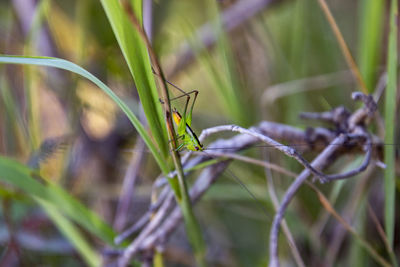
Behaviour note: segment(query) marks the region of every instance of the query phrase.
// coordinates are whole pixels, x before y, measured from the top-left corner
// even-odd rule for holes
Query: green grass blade
[[[100,266],[101,262],[101,256],[96,253],[86,241],[86,240],[82,238],[82,235],[76,227],[67,219],[60,213],[58,208],[51,204],[43,200],[38,198],[34,198],[42,207],[46,212],[51,219],[56,225],[57,227],[64,235],[74,246],[81,255],[83,259],[84,259],[88,266]]]
[[[118,1],[110,0],[101,0],[102,4],[124,57],[135,83],[146,116],[152,133],[165,159],[168,154],[168,140],[161,106],[158,99],[157,89],[151,67],[150,61],[145,43],[137,32],[136,32],[120,4]],[[142,16],[141,1],[134,1],[133,5],[137,17],[141,22]]]
[[[22,64],[43,66],[52,67],[58,68],[70,71],[80,75],[86,78],[94,83],[108,95],[119,107],[126,115],[145,142],[149,149],[153,155],[159,166],[164,173],[168,173],[168,168],[163,157],[162,157],[146,131],[143,126],[137,118],[125,103],[106,85],[93,75],[84,69],[77,65],[69,61],[61,59],[48,57],[26,57],[18,56],[0,55],[0,63],[17,64]]]
[[[235,64],[235,60],[229,39],[227,35],[224,30],[221,19],[219,10],[217,6],[215,0],[210,5],[212,14],[215,19],[215,33],[217,36],[217,50],[219,55],[220,55],[224,73],[223,77],[227,77],[224,80],[224,86],[220,87],[219,93],[221,98],[226,102],[225,104],[228,108],[237,123],[241,125],[246,126],[251,124],[247,122],[247,118],[252,116],[247,116],[244,108],[243,97],[241,97],[241,84],[239,79],[239,75],[236,68]]]
[[[0,157],[0,180],[12,185],[33,197],[51,203],[61,212],[90,232],[109,244],[113,244],[114,233],[112,229],[95,214],[61,188],[47,181],[35,174],[31,169],[24,165],[6,157]]]
[[[157,92],[146,44],[138,32],[134,30],[123,9],[117,1],[101,0],[102,4],[124,56],[135,82],[150,127],[160,147],[167,148],[167,139],[163,115],[162,116],[161,106],[157,97]],[[179,184],[181,193],[181,197],[176,193],[177,201],[181,208],[185,223],[189,241],[193,248],[195,254],[196,260],[200,266],[206,266],[204,262],[205,248],[199,225],[195,217],[193,212],[185,183],[183,172],[179,161],[175,164],[177,167]],[[137,1],[132,5],[137,17],[141,22],[141,1]],[[168,155],[168,149],[163,150],[165,157]],[[171,179],[170,183],[173,189],[174,184]]]
[[[378,68],[380,60],[383,28],[382,30],[384,10],[384,0],[363,0],[360,2],[361,10],[360,18],[359,57],[359,64],[361,73],[369,90],[373,89],[377,80]]]
[[[367,265],[368,260],[368,256],[367,251],[365,251],[359,244],[359,242],[356,238],[355,240],[351,240],[350,247],[350,266],[358,267],[362,267]],[[368,220],[366,213],[365,201],[362,200],[363,202],[359,209],[357,213],[357,215],[354,219],[354,227],[358,230],[356,230],[361,236],[365,236],[366,229],[369,229],[366,227],[366,223]]]
[[[213,82],[221,102],[234,120],[235,123],[245,126],[249,125],[248,118],[252,118],[245,113],[250,109],[244,109],[243,97],[241,97],[241,83],[239,79],[239,75],[235,66],[235,60],[229,39],[224,30],[217,4],[213,1],[210,1],[208,6],[210,15],[212,16],[212,22],[214,33],[216,36],[216,50],[212,53],[217,53],[218,58],[218,62],[215,61],[215,56],[208,52],[199,40],[193,40],[191,45],[196,48],[201,53],[199,60],[205,67],[204,69],[207,71],[211,81]]]
[[[385,109],[385,135],[384,142],[390,144],[395,143],[394,137],[395,133],[395,127],[396,123],[395,118],[396,107],[397,77],[397,68],[398,64],[397,59],[397,33],[398,5],[397,0],[392,0],[390,10],[390,26],[388,46],[387,71],[388,75],[388,82],[386,90]],[[384,151],[384,158],[386,166],[384,173],[385,203],[384,215],[385,221],[385,228],[388,241],[391,247],[393,246],[394,234],[395,197],[395,146],[385,146]]]
[[[100,257],[84,238],[82,238],[82,234],[78,230],[64,215],[74,221],[87,231],[90,232],[111,246],[115,235],[112,229],[95,214],[59,187],[35,175],[33,171],[26,166],[6,157],[0,157],[0,181],[4,182],[13,186],[30,196],[43,208],[58,228],[64,235],[75,247],[89,266],[99,266],[100,261]]]
[[[40,145],[41,133],[41,120],[39,119],[40,115],[39,94],[35,93],[35,88],[37,88],[39,83],[40,77],[37,73],[37,68],[33,68],[30,66],[24,66],[24,75],[23,79],[24,83],[24,89],[26,97],[25,101],[27,116],[27,122],[29,130],[29,144],[32,149],[36,149]],[[24,55],[29,55],[36,54],[36,49],[39,42],[40,35],[45,16],[49,12],[50,0],[42,0],[38,5],[36,10],[32,19],[32,23],[29,30],[23,52]]]
[[[182,201],[181,200],[179,204],[184,218],[185,227],[188,238],[189,241],[193,250],[196,261],[199,267],[203,267],[207,266],[205,257],[206,251],[206,246],[202,235],[200,226],[195,216],[193,211],[193,207],[190,202],[190,198],[184,197]]]
[[[0,102],[4,108],[3,113],[4,111],[4,119],[8,119],[6,123],[10,127],[7,127],[7,132],[9,133],[11,140],[7,139],[8,145],[14,144],[12,145],[18,144],[19,147],[27,147],[27,142],[29,134],[23,122],[22,116],[20,111],[18,108],[18,104],[9,87],[6,81],[3,77],[1,74],[0,79],[0,96],[1,100]]]
[[[239,75],[235,65],[235,58],[227,35],[224,30],[220,16],[217,3],[207,1],[211,18],[212,28],[213,33],[216,37],[216,50],[209,52],[200,39],[194,33],[195,29],[192,27],[189,19],[183,19],[180,24],[182,31],[188,36],[187,41],[195,53],[198,60],[206,72],[207,76],[205,80],[210,81],[217,94],[219,101],[223,106],[225,111],[229,117],[232,117],[235,123],[243,126],[247,126],[251,123],[248,118],[254,118],[248,115],[250,109],[247,105],[245,109],[242,94],[242,84],[239,78]]]

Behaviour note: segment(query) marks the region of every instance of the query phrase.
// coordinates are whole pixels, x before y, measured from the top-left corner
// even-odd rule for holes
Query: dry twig
[[[346,119],[348,120],[339,124],[342,126],[346,126],[346,128],[340,130],[344,131],[332,141],[330,145],[320,154],[317,157],[311,164],[316,169],[320,170],[329,165],[337,152],[341,147],[346,145],[347,138],[360,137],[365,142],[367,143],[367,149],[366,156],[363,163],[360,167],[343,174],[334,175],[328,176],[327,181],[350,177],[366,169],[370,161],[372,150],[372,146],[371,139],[366,131],[365,126],[367,121],[373,114],[376,108],[376,104],[373,100],[371,96],[366,96],[361,93],[353,93],[352,98],[355,100],[360,100],[364,102],[364,107],[356,111]],[[274,218],[270,233],[270,258],[269,267],[275,267],[279,266],[278,249],[278,239],[279,227],[289,204],[300,187],[305,181],[311,173],[309,169],[305,169],[290,186],[283,197],[280,207]]]
[[[255,145],[261,140],[265,141],[271,146],[290,155],[297,155],[294,149],[283,145],[264,135],[268,134],[274,138],[291,142],[300,142],[304,145],[303,150],[314,150],[319,148],[311,144],[318,141],[322,144],[327,144],[323,152],[310,164],[313,169],[321,170],[328,166],[342,153],[366,150],[366,156],[364,162],[359,168],[343,174],[324,175],[326,181],[342,179],[363,171],[369,163],[372,155],[379,155],[374,151],[378,146],[372,146],[372,139],[377,137],[370,136],[363,127],[370,117],[374,106],[368,97],[355,93],[353,98],[363,100],[367,105],[347,116],[334,116],[335,110],[329,114],[325,114],[321,117],[330,118],[331,122],[337,126],[337,130],[330,130],[322,128],[309,129],[304,132],[293,127],[277,123],[263,122],[249,130],[234,126],[220,126],[204,130],[200,136],[200,140],[204,141],[205,137],[223,130],[232,129],[243,133],[226,140],[219,140],[209,145],[213,150],[213,156],[219,154],[225,157],[233,153]],[[168,236],[177,226],[182,218],[178,207],[172,201],[173,197],[166,197],[170,191],[164,188],[155,207],[145,214],[143,218],[127,232],[118,237],[119,242],[128,236],[133,232],[143,228],[139,235],[131,245],[131,255],[162,247]],[[271,232],[271,255],[277,255],[277,237],[280,224],[289,203],[299,188],[310,174],[313,174],[312,169],[306,167],[289,188],[284,197],[274,220]],[[193,202],[200,198],[228,165],[229,161],[223,161],[206,168],[197,179],[190,191],[190,196]],[[209,159],[211,155],[203,154],[189,160],[183,164],[185,170]],[[167,213],[174,205],[176,206],[171,212]],[[153,218],[150,222],[150,214],[154,214]],[[164,183],[159,181],[157,187]],[[344,132],[338,133],[339,128]],[[317,118],[322,116],[313,116]]]

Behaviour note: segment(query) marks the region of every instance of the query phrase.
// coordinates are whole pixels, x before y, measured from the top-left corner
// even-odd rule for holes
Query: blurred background
[[[198,133],[205,128],[223,124],[237,124],[247,128],[264,120],[283,123],[304,129],[317,124],[297,119],[300,112],[327,111],[342,104],[352,111],[359,106],[350,99],[351,92],[359,89],[317,0],[256,0],[248,1],[222,0],[216,1],[144,0],[144,26],[160,59],[167,79],[187,91],[197,89],[199,93],[193,112],[192,128]],[[17,65],[0,65],[0,153],[38,170],[40,175],[59,185],[110,224],[118,232],[133,224],[148,209],[152,184],[161,172],[135,130],[113,101],[92,83],[72,73],[59,69]],[[69,60],[84,68],[104,82],[125,101],[142,122],[146,124],[135,85],[101,4],[97,1],[25,0],[1,0],[0,5],[0,53],[9,55],[50,56]],[[280,198],[292,180],[285,175],[234,161],[229,167],[270,211],[269,215],[261,212],[256,201],[225,172],[195,207],[209,251],[207,258],[212,266],[265,266],[268,261],[268,235],[274,212],[268,192],[269,179],[273,179],[276,192]],[[0,266],[86,266],[86,262],[43,211],[29,196],[1,182],[0,253]],[[304,186],[290,206],[286,218],[306,266],[374,266],[378,265],[359,244],[361,239],[351,235],[321,206],[315,193]],[[328,4],[349,48],[359,67],[370,92],[374,92],[377,82],[385,73],[389,1],[361,0],[356,1],[330,0]],[[383,222],[383,171],[373,168],[353,179],[331,184],[317,185],[333,203],[335,208],[383,258],[390,258],[377,229]],[[182,227],[171,236],[164,254],[165,266],[193,266],[194,261]],[[137,161],[138,175],[127,213],[121,221],[116,221],[118,201],[128,166],[132,160]],[[245,155],[265,158],[293,172],[301,172],[300,166],[273,148],[255,148],[245,151]],[[329,171],[335,172],[358,165],[363,156],[353,155],[341,159]],[[280,247],[282,266],[297,265],[283,236]],[[105,244],[96,237],[81,231],[100,254]],[[394,240],[394,255],[400,255],[398,230]],[[383,139],[382,128],[374,124],[371,129]],[[180,111],[185,103],[182,99],[173,103]],[[375,211],[378,221],[372,221],[370,209]],[[317,154],[309,152],[306,156],[310,161]],[[170,88],[171,95],[179,95],[174,89]]]

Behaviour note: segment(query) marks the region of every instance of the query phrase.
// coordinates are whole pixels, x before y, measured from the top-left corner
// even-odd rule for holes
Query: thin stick
[[[187,109],[190,99],[190,94],[194,94],[194,98],[191,106],[189,115],[190,121],[191,119],[192,113],[194,106],[196,100],[199,92],[197,91],[199,90],[194,90],[187,92],[182,89],[173,83],[165,79],[165,83],[166,82],[182,93],[182,94],[176,97],[170,99],[170,103],[171,102],[178,99],[183,97],[186,96],[187,98],[184,109],[183,115],[183,119],[186,123],[186,117],[187,119],[186,112],[187,114]],[[159,76],[160,75],[153,70],[155,69],[152,69],[152,70],[154,74]],[[190,127],[190,125],[192,123],[188,123]]]
[[[120,234],[114,238],[114,244],[119,245],[130,236],[137,232],[141,229],[150,221],[151,213],[152,212],[148,211],[134,224],[125,230]]]
[[[325,15],[332,29],[341,49],[346,61],[350,68],[357,81],[361,87],[361,89],[364,94],[368,94],[369,92],[364,81],[356,64],[345,41],[335,20],[325,0],[319,0],[319,5],[320,3],[321,8]]]
[[[164,213],[165,218],[157,220],[158,225],[152,225],[152,230],[144,229],[143,231],[148,233],[147,237],[143,238],[140,234],[142,242],[135,247],[135,253],[149,249],[153,249],[157,246],[166,241],[168,235],[175,229],[182,218],[178,208],[174,208],[179,213]],[[251,135],[246,134],[242,134],[233,137],[228,140],[218,140],[210,145],[214,147],[221,147],[220,152],[221,150],[222,155],[227,156],[223,151],[228,147],[234,146],[235,151],[244,149],[256,143],[258,139]],[[194,203],[202,193],[198,192],[204,192],[209,187],[216,177],[209,177],[210,174],[208,170],[210,168],[212,169],[222,167],[220,163],[226,166],[227,162],[220,162],[208,168],[204,171],[191,189],[191,198]],[[259,126],[252,129],[256,132],[269,132],[269,129],[273,129],[290,140],[291,137],[300,138],[300,134],[296,128],[286,126],[275,123],[270,123],[262,122]],[[209,157],[203,154],[199,154],[203,156],[189,160],[185,165],[185,168],[189,168],[200,163]],[[328,146],[337,149],[342,149],[343,147],[332,138],[331,143],[332,145],[335,141],[336,146]],[[213,129],[207,129],[201,136],[202,139],[213,131],[218,132]],[[333,161],[331,157],[326,157],[324,164],[326,165]],[[315,191],[320,193],[314,185],[306,181],[307,185],[312,187]],[[215,175],[214,171],[211,172]],[[347,137],[343,139],[346,140]]]
[[[216,164],[205,169],[200,175],[192,187],[190,191],[191,201],[196,202],[215,181],[226,168],[228,164],[227,160]],[[166,237],[177,227],[179,222],[182,218],[182,214],[179,208],[177,206],[169,215],[168,220],[165,220],[161,226],[157,227],[157,230],[147,237],[137,249],[145,250],[153,248],[158,241],[164,242],[166,241]]]
[[[117,245],[121,244],[122,242],[130,236],[137,232],[148,224],[152,216],[155,212],[155,208],[159,210],[156,212],[164,212],[165,209],[168,209],[172,206],[163,206],[166,205],[170,205],[168,204],[173,195],[173,194],[171,190],[170,190],[166,187],[161,194],[155,206],[151,206],[149,210],[134,224],[125,230],[114,239],[114,243]]]
[[[279,267],[278,248],[278,239],[279,227],[283,218],[285,212],[290,202],[300,187],[306,180],[311,173],[310,169],[304,169],[296,179],[289,187],[284,195],[277,213],[276,213],[271,227],[270,236],[269,246],[270,252],[270,256],[269,267]],[[327,163],[329,158],[341,147],[335,144],[344,144],[346,139],[345,135],[342,134],[336,138],[331,142],[336,145],[330,145],[325,148],[325,150],[316,157],[311,164],[314,168],[322,169]]]
[[[339,215],[327,201],[329,201],[322,195],[318,195],[319,199],[322,204],[326,210],[328,210],[338,222],[342,224],[344,228],[348,231],[354,236],[356,237],[359,242],[360,246],[367,250],[371,257],[375,259],[379,264],[383,266],[388,267],[393,266],[388,262],[381,256],[378,253],[365,239],[363,239],[351,225]]]
[[[377,217],[369,202],[367,205],[368,210],[368,214],[369,214],[372,220],[376,227],[378,233],[383,242],[388,253],[388,254],[392,255],[393,254],[393,250],[389,243],[384,230]]]
[[[356,175],[364,171],[368,166],[370,162],[372,154],[372,144],[371,139],[367,134],[367,151],[364,159],[361,165],[357,168],[349,171],[345,173],[339,174],[328,175],[326,178],[328,181],[332,181],[336,180],[345,179]]]
[[[282,222],[282,228],[284,235],[285,235],[295,261],[299,267],[305,267],[305,266],[304,262],[296,245],[295,241],[287,223],[285,219],[283,219]],[[279,201],[276,192],[272,175],[271,170],[266,168],[265,170],[265,174],[267,182],[267,189],[275,210],[275,212],[278,210],[279,206]],[[264,155],[267,157],[268,155],[269,154]]]
[[[197,92],[198,94],[198,90],[194,90],[187,92],[182,89],[178,86],[166,79],[165,80],[166,84],[167,83],[182,93],[183,94],[177,97],[173,97],[175,98],[170,99],[170,101],[175,100],[184,96],[190,96],[190,94]],[[157,76],[161,77],[161,75],[155,72],[153,68],[152,67],[153,74],[157,75]]]
[[[124,177],[121,193],[119,199],[113,226],[116,231],[120,231],[125,227],[127,219],[128,212],[131,204],[131,201],[135,186],[136,181],[144,158],[144,154],[145,146],[144,141],[138,137],[136,147],[142,153],[133,154]]]
[[[174,199],[173,194],[170,194],[164,202],[162,206],[159,211],[155,214],[149,222],[147,226],[143,229],[133,242],[126,248],[122,254],[122,259],[128,256],[128,260],[134,255],[136,254],[144,241],[149,236],[156,230],[165,218],[167,214],[169,214],[170,210],[173,206],[173,201]],[[118,267],[122,265],[121,259],[120,258]],[[123,237],[121,235],[121,239],[115,240],[120,242]],[[179,210],[179,207],[175,208]],[[127,255],[128,251],[130,253]]]
[[[207,155],[211,155],[213,157],[225,157],[227,158],[239,160],[245,162],[256,165],[261,166],[268,169],[274,170],[290,177],[296,177],[296,174],[287,170],[276,164],[244,156],[232,153],[220,152],[212,152],[206,151]],[[201,154],[204,152],[196,152],[196,154]]]
[[[171,106],[165,78],[161,68],[157,57],[152,48],[152,46],[147,36],[136,17],[132,9],[127,1],[123,1],[123,6],[131,22],[145,43],[150,57],[151,63],[157,73],[161,75],[157,75],[162,96],[165,101],[164,105],[168,135],[171,141],[169,144],[172,157],[177,174],[179,189],[180,192],[176,192],[176,199],[182,209],[185,216],[185,222],[189,225],[191,229],[185,228],[192,233],[189,236],[189,241],[194,249],[197,262],[201,265],[205,266],[205,260],[204,256],[205,246],[201,231],[192,209],[187,187],[184,176],[179,154],[176,149],[176,134],[173,126],[171,112]],[[122,256],[119,260],[119,266],[127,266],[129,261],[133,254],[135,244],[130,244],[125,250]]]
[[[326,175],[316,169],[295,150],[294,148],[286,146],[274,140],[267,136],[261,134],[251,129],[246,129],[236,125],[223,125],[203,130],[203,131],[200,137],[200,141],[201,140],[214,133],[224,131],[228,131],[237,132],[250,135],[270,145],[276,149],[282,152],[288,156],[295,159],[302,165],[312,173],[320,178],[321,182],[329,181],[331,177],[335,178],[339,176],[344,178],[349,176],[347,173],[338,175]],[[340,146],[343,144],[341,143],[337,144],[332,142],[331,145]]]

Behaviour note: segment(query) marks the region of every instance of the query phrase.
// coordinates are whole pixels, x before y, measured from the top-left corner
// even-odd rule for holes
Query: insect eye
[[[197,146],[195,146],[196,151],[200,150],[199,149],[199,147]]]

